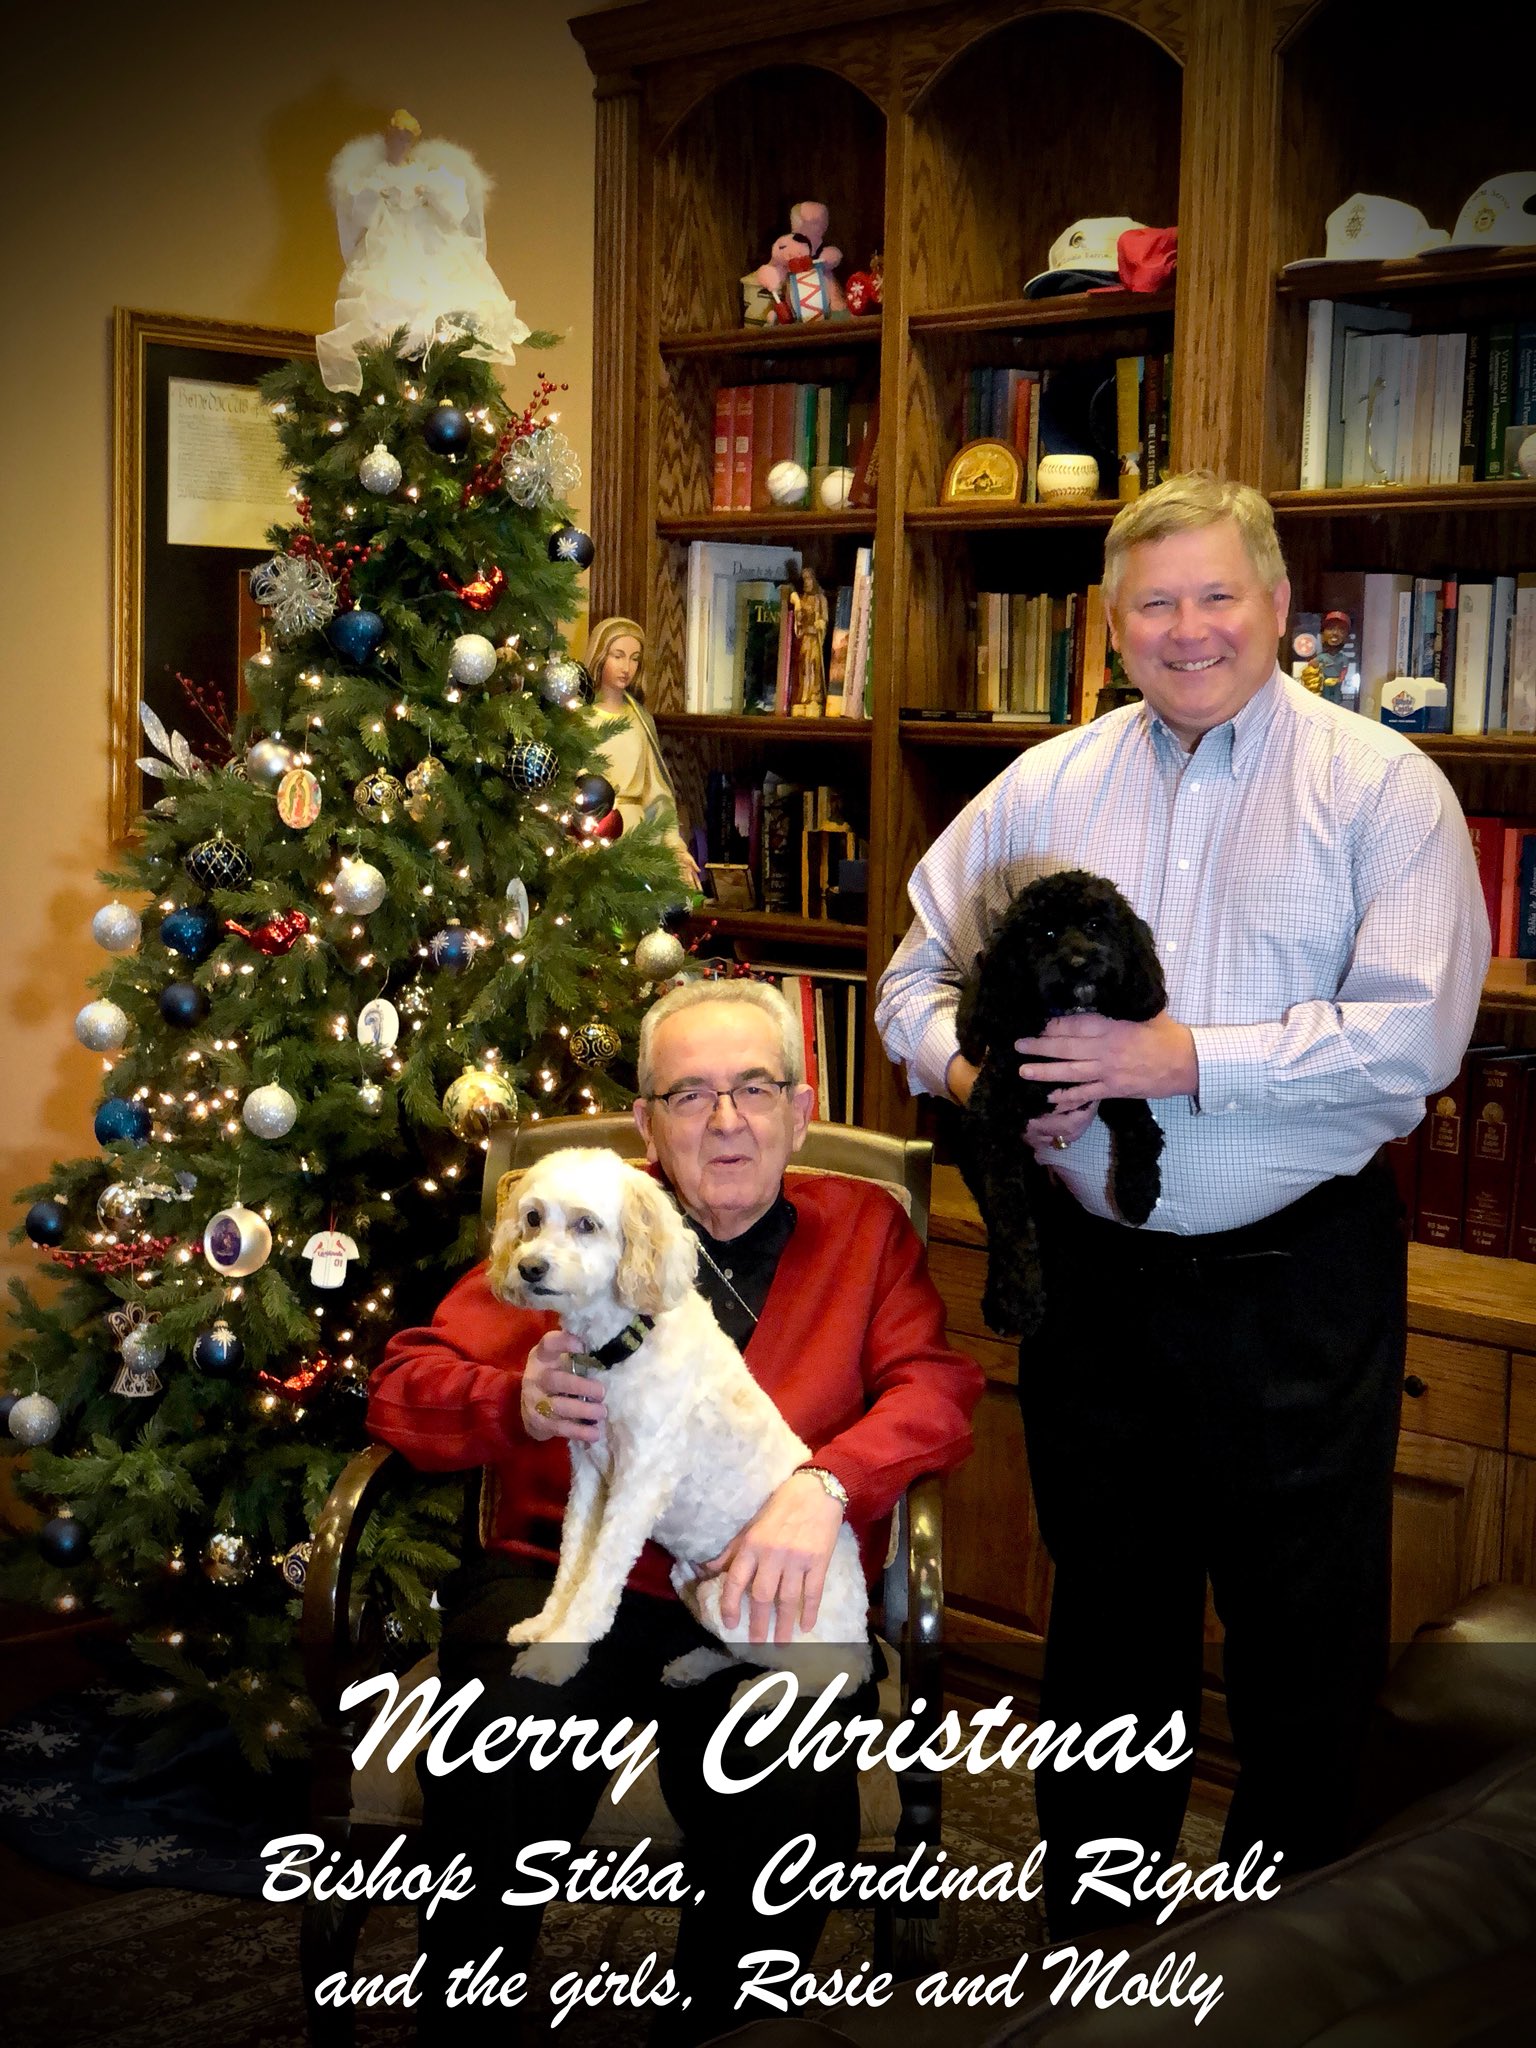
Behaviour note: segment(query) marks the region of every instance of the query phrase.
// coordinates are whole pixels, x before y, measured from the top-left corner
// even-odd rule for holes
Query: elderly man
[[[699,1285],[759,1381],[815,1456],[783,1483],[710,1568],[726,1574],[722,1612],[733,1626],[746,1602],[753,1639],[787,1641],[814,1617],[831,1551],[845,1517],[858,1533],[868,1573],[879,1570],[890,1510],[912,1478],[956,1465],[967,1453],[981,1372],[944,1343],[945,1316],[914,1231],[895,1199],[870,1183],[785,1172],[811,1116],[798,1024],[777,992],[751,982],[702,982],[674,989],[643,1019],[636,1118],[650,1157],[699,1239]],[[512,1676],[507,1627],[541,1607],[555,1560],[569,1468],[563,1439],[598,1440],[605,1424],[601,1384],[566,1369],[576,1344],[547,1316],[503,1306],[478,1266],[450,1291],[431,1326],[396,1336],[371,1382],[369,1429],[426,1470],[490,1464],[497,1475],[486,1560],[449,1582],[440,1662],[445,1683],[484,1682],[477,1719],[529,1715],[657,1722],[661,1789],[684,1832],[695,1899],[684,1907],[674,1968],[690,2007],[670,2006],[661,2020],[668,2041],[701,2041],[731,2025],[739,1954],[762,1945],[812,1955],[826,1912],[813,1902],[761,1924],[750,1910],[750,1884],[767,1856],[791,1835],[810,1830],[824,1858],[852,1855],[859,1835],[855,1771],[778,1768],[756,1789],[716,1795],[701,1780],[702,1753],[738,1682],[731,1672],[684,1689],[661,1687],[661,1669],[707,1638],[671,1592],[666,1555],[647,1545],[622,1598],[615,1626],[576,1676],[557,1688]],[[426,2038],[507,2037],[506,2013],[447,2012],[443,1992],[451,1965],[502,1947],[501,1972],[527,1967],[543,1909],[501,1905],[521,1848],[534,1841],[581,1841],[603,1792],[604,1770],[579,1771],[562,1760],[552,1768],[423,1779],[429,1852],[434,1861],[461,1850],[475,1868],[475,1896],[421,1924],[428,1965],[421,2025]],[[841,1703],[842,1714],[872,1712],[872,1687]]]
[[[1144,700],[1024,753],[969,805],[918,866],[909,885],[915,919],[882,980],[877,1021],[915,1090],[966,1101],[975,1075],[955,1047],[957,988],[1012,896],[1038,873],[1078,866],[1110,877],[1152,928],[1166,973],[1169,1009],[1146,1024],[1067,1015],[1018,1045],[1025,1077],[1056,1083],[1051,1110],[1022,1134],[1052,1171],[1041,1227],[1048,1319],[1021,1355],[1019,1388],[1040,1528],[1056,1567],[1044,1676],[1046,1714],[1092,1726],[1125,1711],[1197,1721],[1207,1576],[1225,1632],[1226,1697],[1242,1768],[1223,1851],[1261,1841],[1293,1870],[1340,1847],[1363,1724],[1383,1667],[1388,1616],[1390,1496],[1402,1372],[1406,1254],[1399,1205],[1378,1148],[1420,1122],[1426,1094],[1454,1076],[1471,1032],[1490,950],[1466,823],[1439,768],[1401,735],[1315,698],[1275,666],[1291,593],[1268,505],[1255,490],[1205,477],[1175,477],[1121,510],[1106,542],[1104,584],[1113,640]],[[1131,1836],[1166,1858],[1175,1847],[1189,1775],[1088,1778],[1081,1772],[1037,1778],[1052,1932],[1065,1935],[1116,1917],[1103,1896],[1077,1897],[1075,1846],[1098,1835]],[[1110,1143],[1096,1104],[1123,1097],[1148,1099],[1165,1135],[1161,1201],[1143,1230],[1122,1225],[1105,1195]]]

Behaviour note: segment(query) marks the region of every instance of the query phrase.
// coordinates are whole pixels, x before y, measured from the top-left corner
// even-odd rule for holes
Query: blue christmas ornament
[[[92,1125],[98,1144],[106,1145],[116,1142],[126,1142],[139,1146],[148,1141],[152,1125],[151,1112],[141,1103],[121,1098],[108,1098],[98,1108]]]
[[[29,1238],[39,1246],[57,1246],[63,1241],[68,1221],[68,1211],[62,1203],[51,1199],[44,1199],[32,1204],[27,1213],[24,1226]]]
[[[217,913],[209,906],[205,904],[179,908],[169,913],[159,925],[159,937],[167,949],[197,965],[204,960],[219,941],[221,934],[221,922]]]
[[[550,534],[547,543],[547,552],[550,560],[555,563],[570,562],[582,569],[589,568],[595,556],[594,543],[587,533],[571,525],[561,525]]]
[[[361,667],[371,661],[383,644],[386,636],[385,623],[377,613],[361,609],[354,609],[337,615],[326,628],[327,636],[335,650],[348,662]]]
[[[428,448],[435,454],[453,457],[463,454],[470,446],[471,430],[469,419],[460,408],[442,404],[427,416],[422,427],[423,438]]]
[[[166,986],[159,998],[160,1012],[166,1023],[178,1029],[187,1029],[199,1022],[208,1011],[208,998],[202,989],[189,982],[175,982]]]
[[[21,1397],[13,1391],[0,1395],[0,1430],[7,1430],[11,1411]]]
[[[86,1535],[81,1525],[70,1516],[56,1516],[44,1523],[38,1532],[38,1548],[44,1560],[55,1567],[69,1568],[83,1561],[87,1551]]]
[[[193,1361],[201,1371],[212,1378],[231,1378],[238,1373],[244,1361],[244,1345],[221,1317],[210,1329],[200,1334],[193,1347]]]
[[[460,971],[470,963],[473,951],[470,932],[460,926],[449,926],[435,934],[429,942],[428,950],[433,966],[450,971]]]

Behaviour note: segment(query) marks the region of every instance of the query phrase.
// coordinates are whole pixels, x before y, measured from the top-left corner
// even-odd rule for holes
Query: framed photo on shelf
[[[753,910],[756,906],[751,868],[747,864],[727,863],[706,863],[706,874],[710,882],[714,905],[719,910]]]
[[[256,387],[263,374],[295,357],[314,357],[314,337],[306,333],[117,308],[114,316],[113,619],[109,824],[115,845],[130,837],[139,811],[159,793],[134,763],[150,749],[140,729],[140,704],[146,703],[199,754],[220,738],[219,721],[231,722],[238,708],[242,661],[259,646],[259,623],[245,593],[245,572],[272,552],[265,530],[294,516],[275,432]],[[201,705],[190,697],[180,678],[195,686]]]

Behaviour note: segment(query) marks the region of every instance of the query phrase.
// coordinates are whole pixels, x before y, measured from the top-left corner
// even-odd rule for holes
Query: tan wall
[[[404,0],[264,13],[218,0],[150,0],[134,9],[35,7],[3,134],[9,207],[0,383],[6,402],[0,481],[0,673],[6,717],[0,748],[0,1025],[0,1213],[9,1231],[13,1190],[45,1175],[52,1160],[86,1153],[101,1064],[75,1044],[71,1026],[90,974],[106,962],[89,937],[89,915],[106,897],[93,875],[106,859],[107,713],[110,648],[110,359],[114,305],[314,330],[328,325],[340,266],[323,177],[336,148],[404,103],[425,127],[470,148],[497,183],[488,218],[490,260],[526,320],[570,335],[548,363],[570,382],[561,422],[586,463],[590,434],[594,118],[589,73],[560,8],[516,0],[463,0],[440,15]],[[31,1248],[0,1247],[10,1270],[35,1271]],[[531,381],[533,358],[505,373],[510,396]]]

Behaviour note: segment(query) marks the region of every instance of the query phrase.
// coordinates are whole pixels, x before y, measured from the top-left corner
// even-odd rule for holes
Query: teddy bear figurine
[[[834,272],[842,261],[842,251],[824,240],[830,216],[823,202],[800,202],[791,207],[789,232],[775,238],[768,261],[755,272],[756,280],[772,297],[778,322],[803,322],[845,315],[846,299]]]

